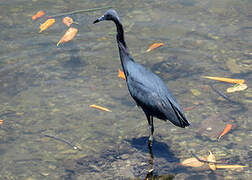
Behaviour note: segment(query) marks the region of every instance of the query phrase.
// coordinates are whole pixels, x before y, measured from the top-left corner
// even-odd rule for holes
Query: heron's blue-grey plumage
[[[94,23],[104,20],[110,20],[114,22],[117,28],[117,40],[119,51],[120,58],[124,73],[126,77],[127,86],[130,93],[134,100],[136,101],[137,105],[141,107],[145,113],[152,130],[151,135],[152,136],[154,129],[153,124],[149,121],[151,120],[153,121],[152,117],[156,117],[163,120],[168,120],[175,125],[183,128],[190,125],[186,118],[182,109],[179,105],[172,93],[164,83],[158,76],[139,64],[134,61],[130,54],[127,46],[124,39],[124,34],[123,27],[115,10],[108,10],[103,16],[97,19]]]

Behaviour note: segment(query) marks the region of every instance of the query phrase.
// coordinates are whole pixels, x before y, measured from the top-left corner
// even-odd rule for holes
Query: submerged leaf
[[[126,78],[124,72],[122,70],[118,69],[118,77],[123,79],[126,80]]]
[[[204,162],[201,162],[195,158],[189,158],[181,162],[181,165],[185,166],[194,167],[199,167],[204,165]],[[203,157],[199,157],[200,159],[205,160],[207,159]]]
[[[207,157],[207,161],[214,162],[212,163],[208,163],[209,168],[214,171],[216,170],[216,163],[215,165],[216,159],[214,155],[213,155],[211,151],[209,151],[209,155]]]
[[[109,112],[113,112],[107,108],[93,104],[88,107],[94,108],[105,111]]]
[[[232,128],[232,124],[227,124],[220,135],[219,134],[218,140],[223,136],[229,132]]]
[[[44,31],[45,30],[54,24],[56,21],[55,19],[50,19],[46,20],[43,24],[40,25],[40,32]]]
[[[151,45],[150,45],[148,49],[145,51],[148,52],[157,48],[164,45],[164,43],[155,43]]]
[[[222,115],[223,114],[218,113],[214,113],[208,117],[203,121],[201,123],[197,131],[197,132],[199,135],[204,136],[214,141],[215,140],[217,139],[225,127],[225,122],[224,124],[223,120],[228,120],[227,117]]]
[[[199,96],[201,93],[199,90],[195,89],[190,89],[190,90],[194,96]]]
[[[201,76],[204,78],[208,78],[208,79],[221,81],[231,83],[243,84],[245,81],[246,80],[240,79],[235,79],[227,78],[217,77],[205,76]]]
[[[73,27],[70,27],[65,33],[57,44],[57,46],[61,43],[67,42],[73,39],[77,33],[78,31],[78,29]]]
[[[246,89],[247,89],[247,85],[245,84],[235,84],[234,86],[227,88],[226,92],[227,91],[229,93],[235,92],[238,91],[242,91]]]
[[[39,11],[34,15],[32,16],[32,20],[35,20],[45,15],[45,12],[41,10]]]

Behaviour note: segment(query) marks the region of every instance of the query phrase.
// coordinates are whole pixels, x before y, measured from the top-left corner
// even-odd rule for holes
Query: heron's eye
[[[111,19],[112,17],[112,15],[111,14],[107,14],[106,17],[107,19]]]

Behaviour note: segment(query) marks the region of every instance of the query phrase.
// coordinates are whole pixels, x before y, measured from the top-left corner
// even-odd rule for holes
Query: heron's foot
[[[150,169],[147,174],[146,177],[146,179],[153,179],[153,169]]]

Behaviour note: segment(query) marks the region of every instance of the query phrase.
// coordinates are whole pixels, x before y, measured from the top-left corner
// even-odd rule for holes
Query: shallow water
[[[142,111],[136,107],[128,92],[125,82],[117,77],[117,69],[121,68],[115,38],[115,26],[110,22],[103,22],[95,25],[91,23],[98,17],[103,14],[104,10],[71,16],[80,24],[75,26],[79,29],[77,36],[70,42],[56,47],[57,42],[67,29],[61,22],[61,18],[57,18],[56,24],[39,34],[39,26],[45,19],[32,22],[31,17],[37,10],[44,10],[50,15],[74,10],[106,6],[114,6],[120,16],[125,28],[127,43],[135,60],[144,65],[162,77],[172,91],[183,108],[188,108],[186,115],[192,124],[191,128],[181,129],[170,124],[155,119],[155,129],[153,150],[154,158],[154,174],[160,176],[168,174],[174,174],[176,179],[249,179],[252,159],[251,142],[251,108],[252,99],[250,85],[252,81],[251,66],[252,48],[251,13],[252,3],[248,0],[209,0],[133,1],[67,1],[63,0],[51,1],[40,1],[14,0],[0,3],[0,118],[4,122],[0,127],[0,152],[1,162],[0,179],[117,179],[144,178],[149,170],[149,155],[147,145],[148,126]],[[208,85],[210,81],[199,77],[203,75],[237,78],[245,79],[248,86],[247,90],[230,94],[230,99],[241,102],[239,104],[231,104],[217,95]],[[247,165],[245,169],[210,171],[206,166],[199,168],[190,168],[182,167],[179,162],[192,156],[191,151],[198,155],[205,156],[210,149],[218,159],[222,159],[225,163]],[[234,129],[219,141],[213,135],[205,136],[198,133],[204,124],[211,124],[215,129],[227,123],[234,124]],[[148,53],[143,52],[154,42],[162,42],[166,45]],[[96,104],[112,109],[111,113],[89,108],[89,104]],[[43,136],[47,134],[63,139],[77,146],[81,151],[74,149],[69,144]],[[223,92],[232,85],[225,83],[219,83],[214,86]]]

